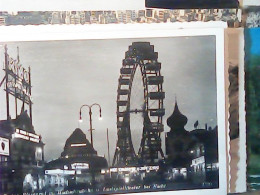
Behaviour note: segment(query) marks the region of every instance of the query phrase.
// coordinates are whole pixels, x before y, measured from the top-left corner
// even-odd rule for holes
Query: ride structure
[[[163,101],[165,97],[165,93],[163,90],[163,84],[164,78],[161,74],[161,63],[158,62],[158,53],[154,51],[154,46],[147,42],[133,42],[125,54],[125,59],[123,59],[122,65],[118,82],[117,99],[117,131],[118,139],[113,161],[113,166],[121,166],[146,165],[155,164],[159,159],[159,152],[162,159],[164,156],[161,146],[161,141],[160,134],[164,131],[164,127],[162,123],[162,119],[165,113],[165,110],[163,106]],[[130,113],[143,113],[143,129],[140,147],[136,155],[132,142],[130,122]],[[142,109],[133,109],[130,107],[131,101],[131,93],[136,70],[140,68],[143,86],[143,105]]]

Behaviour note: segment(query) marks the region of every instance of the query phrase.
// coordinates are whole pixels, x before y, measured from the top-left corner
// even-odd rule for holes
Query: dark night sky
[[[102,107],[103,121],[98,121],[98,109],[93,107],[94,146],[99,155],[107,155],[106,138],[106,129],[109,128],[111,160],[116,146],[117,135],[116,130],[116,102],[118,79],[125,52],[134,41],[149,41],[154,47],[159,56],[158,61],[162,63],[162,73],[165,82],[163,86],[166,96],[164,103],[166,111],[164,119],[165,132],[170,131],[165,121],[173,112],[176,95],[180,111],[188,117],[188,124],[184,127],[188,130],[192,130],[196,119],[203,128],[206,122],[211,127],[216,126],[216,109],[215,46],[215,36],[197,36],[193,37],[161,38],[137,39],[95,40],[75,41],[61,41],[27,42],[8,43],[9,52],[11,56],[16,57],[16,46],[20,47],[20,60],[24,67],[31,66],[32,71],[33,121],[36,133],[41,134],[45,144],[45,159],[50,160],[59,157],[63,149],[66,140],[76,127],[80,127],[89,137],[89,128],[88,109],[83,110],[83,124],[78,124],[79,109],[82,104],[100,103]],[[134,146],[139,146],[142,127],[141,117],[133,116],[136,122],[131,121]],[[132,100],[137,106],[142,104],[142,92],[137,86]],[[0,107],[5,108],[5,95],[2,87],[0,95],[1,100]],[[5,109],[0,109],[0,119],[6,119]],[[3,63],[3,45],[0,45],[0,59]],[[1,71],[0,76],[3,77],[3,71]],[[138,75],[135,80],[138,84]]]

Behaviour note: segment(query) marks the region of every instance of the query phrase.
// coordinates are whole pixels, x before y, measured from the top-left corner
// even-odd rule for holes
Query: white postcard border
[[[168,194],[175,195],[173,194],[186,195],[190,194],[197,195],[218,195],[227,194],[227,181],[226,158],[227,154],[226,147],[227,146],[225,125],[226,121],[225,116],[225,94],[224,71],[224,28],[226,27],[226,23],[222,22],[215,22],[204,23],[200,25],[189,22],[191,23],[169,24],[138,24],[96,25],[76,26],[72,25],[66,26],[61,25],[43,26],[19,26],[4,27],[0,28],[0,42],[30,41],[63,40],[97,39],[135,38],[169,37],[194,36],[204,36],[211,35],[216,36],[216,67],[217,89],[217,103],[218,137],[219,169],[219,189],[205,189],[193,190],[149,192],[149,194]],[[133,193],[137,195],[142,193]],[[200,28],[196,28],[197,25]]]

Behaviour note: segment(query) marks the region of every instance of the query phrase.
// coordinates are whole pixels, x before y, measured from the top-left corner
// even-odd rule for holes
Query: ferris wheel
[[[113,161],[113,166],[128,166],[140,164],[154,164],[159,158],[159,152],[162,159],[164,155],[161,148],[161,141],[160,134],[164,131],[164,127],[162,123],[162,119],[165,113],[165,110],[163,106],[163,101],[165,97],[165,93],[163,90],[163,83],[164,79],[161,75],[161,63],[157,62],[158,57],[158,53],[154,51],[154,46],[147,42],[133,42],[125,54],[125,59],[123,59],[122,65],[118,82],[117,99],[117,133],[118,137],[116,149]],[[130,121],[130,115],[135,113],[142,113],[143,119],[143,124],[142,135],[138,152],[135,152],[132,140]],[[143,97],[142,108],[134,109],[131,107],[131,103],[133,83],[137,69],[140,69],[141,74]]]

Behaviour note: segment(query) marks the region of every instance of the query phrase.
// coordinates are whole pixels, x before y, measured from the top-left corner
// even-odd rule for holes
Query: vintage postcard
[[[97,0],[93,1],[89,0],[74,0],[73,2],[70,0],[54,0],[56,1],[50,0],[38,1],[36,4],[34,0],[25,0],[22,2],[18,0],[0,0],[0,10],[3,11],[18,11],[16,10],[25,11],[54,11],[52,10],[61,11],[65,11],[63,10],[71,11],[75,11],[90,10],[94,11],[101,10],[116,10],[139,9],[145,9],[145,0],[109,0],[111,1]]]
[[[0,12],[0,26],[23,25],[44,25],[53,24],[51,25],[60,24],[71,24],[75,25],[82,24],[80,25],[93,24],[118,24],[122,23],[126,24],[133,23],[170,23],[187,22],[196,21],[200,22],[219,21],[223,21],[228,23],[228,27],[232,27],[236,28],[241,26],[241,15],[242,9],[200,9],[178,10],[154,9],[132,10],[126,9],[128,10],[112,10],[108,11],[104,10],[94,11],[32,11],[29,12],[25,11],[4,11]]]
[[[245,27],[250,28],[255,28],[260,27],[260,19],[259,21],[260,15],[260,6],[251,6],[247,7],[244,11],[244,15],[243,17],[245,18],[245,22],[244,22]]]
[[[174,9],[188,9],[195,8],[199,9],[208,8],[206,9],[213,8],[238,8],[239,6],[239,0],[145,0],[145,3],[146,7],[155,8]]]
[[[229,149],[229,192],[235,193],[236,192],[245,192],[247,187],[246,184],[246,144],[245,105],[245,92],[244,88],[245,84],[244,75],[244,36],[243,29],[231,29],[229,28],[225,30],[225,65],[226,79],[226,95],[228,104],[226,104],[227,108],[229,136],[228,136],[230,140],[228,141]]]
[[[227,139],[225,108],[224,56],[224,27],[204,28],[174,29],[170,26],[146,25],[114,25],[81,27],[81,31],[59,26],[59,33],[55,32],[55,27],[32,36],[25,37],[13,31],[13,35],[2,34],[0,47],[1,73],[0,147],[0,190],[2,194],[112,194],[152,192],[163,192],[167,194],[227,194]]]
[[[259,90],[260,86],[259,84],[260,68],[259,64],[260,60],[260,53],[259,46],[260,38],[259,34],[260,32],[260,28],[251,28],[245,30],[245,52],[246,56],[245,61],[246,69],[246,88],[247,96],[246,94],[247,112],[247,136],[248,166],[247,168],[249,189],[254,190],[260,190],[260,169],[259,162],[260,158],[259,143],[259,136],[260,114],[260,97]]]

